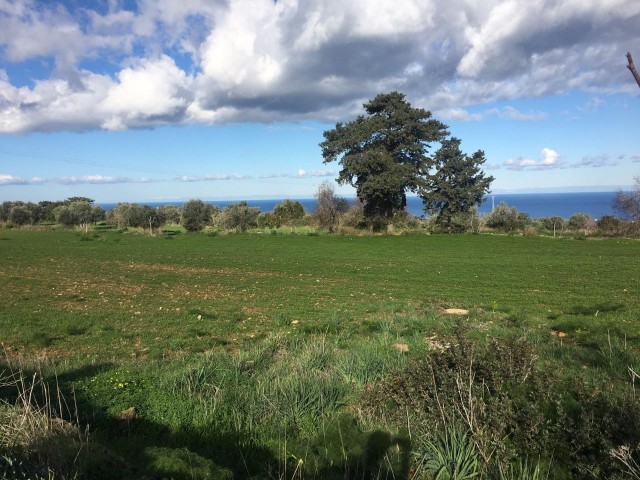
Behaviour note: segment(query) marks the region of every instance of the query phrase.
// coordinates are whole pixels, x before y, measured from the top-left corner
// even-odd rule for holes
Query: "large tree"
[[[367,114],[345,124],[337,123],[335,128],[324,132],[325,141],[320,144],[325,164],[338,161],[342,167],[337,180],[341,184],[349,184],[356,188],[358,198],[364,203],[365,215],[371,219],[376,218],[391,219],[394,212],[406,208],[406,192],[417,193],[424,183],[426,174],[432,162],[428,154],[431,143],[442,141],[448,133],[446,125],[432,118],[430,112],[420,108],[413,108],[400,92],[379,95],[364,105]]]
[[[460,140],[454,137],[441,142],[441,146],[434,156],[433,173],[426,175],[426,180],[423,187],[419,191],[419,195],[423,200],[426,212],[433,215],[437,215],[437,222],[441,225],[448,228],[452,227],[452,219],[457,215],[467,213],[476,205],[481,203],[485,194],[489,192],[490,184],[495,179],[491,176],[486,177],[481,169],[482,164],[486,161],[483,150],[478,150],[472,155],[466,155],[460,149]]]

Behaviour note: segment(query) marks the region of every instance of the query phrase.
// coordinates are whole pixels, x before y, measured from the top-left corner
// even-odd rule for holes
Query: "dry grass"
[[[47,478],[53,478],[56,474],[69,475],[75,470],[75,464],[81,453],[88,443],[88,431],[83,431],[78,427],[77,416],[74,423],[63,418],[71,418],[71,414],[76,412],[75,408],[68,404],[57,385],[53,388],[43,379],[40,373],[26,374],[21,368],[15,369],[10,366],[0,372],[0,412],[0,452],[10,458],[17,459],[30,471]]]

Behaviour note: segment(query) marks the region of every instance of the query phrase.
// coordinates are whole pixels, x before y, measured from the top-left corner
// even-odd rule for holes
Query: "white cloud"
[[[595,156],[587,156],[582,158],[575,166],[578,167],[592,167],[596,168],[619,165],[619,159],[613,158],[608,155],[597,155]]]
[[[82,184],[106,184],[125,183],[129,183],[130,180],[122,177],[118,177],[98,175],[86,175],[82,176],[76,176],[64,177],[56,180],[56,182],[67,185]]]
[[[640,155],[633,155],[630,157],[633,162],[640,163]]]
[[[564,162],[562,162],[559,154],[554,149],[544,147],[541,153],[542,155],[540,159],[535,160],[523,158],[505,160],[504,165],[507,169],[516,170],[523,170],[527,169],[536,170],[542,170],[558,168],[564,165]]]
[[[484,118],[483,114],[477,113],[471,113],[464,109],[460,108],[450,108],[435,112],[435,116],[439,119],[446,120],[471,121],[480,121]]]
[[[244,180],[253,178],[252,176],[236,173],[232,174],[217,174],[213,175],[193,176],[179,176],[174,179],[183,182],[196,182],[211,181],[234,180]]]
[[[145,126],[150,120],[156,123],[161,123],[181,120],[191,100],[191,87],[192,79],[176,66],[174,60],[163,54],[159,59],[145,59],[134,66],[123,69],[118,74],[119,83],[112,86],[97,109],[104,111],[107,118],[102,125],[104,129],[115,130],[137,125]]]
[[[524,113],[519,111],[511,106],[506,106],[501,109],[491,109],[486,111],[485,114],[487,117],[492,115],[502,119],[505,119],[519,121],[541,121],[547,118],[546,113],[540,112],[532,112]]]
[[[336,176],[336,171],[329,169],[321,170],[317,170],[307,171],[303,169],[299,169],[296,175],[286,174],[282,176],[295,178],[316,177],[325,177]]]
[[[582,90],[593,95],[589,108],[597,108],[607,93],[637,91],[626,70],[620,67],[629,44],[640,44],[640,3],[623,0],[534,0],[489,0],[485,2],[400,0],[389,2],[366,0],[312,2],[307,0],[155,0],[109,1],[107,11],[94,10],[90,2],[75,8],[56,0],[0,0],[0,60],[10,73],[23,68],[23,62],[40,62],[32,79],[16,80],[0,74],[0,134],[33,131],[145,128],[163,124],[288,121],[309,119],[333,122],[350,118],[361,109],[362,103],[378,93],[395,89],[405,92],[412,103],[440,113],[446,119],[477,121],[490,116],[517,121],[544,120],[544,112],[521,112],[509,106],[493,111],[469,113],[468,106]]]

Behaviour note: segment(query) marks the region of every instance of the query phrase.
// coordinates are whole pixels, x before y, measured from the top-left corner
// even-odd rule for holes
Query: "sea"
[[[501,202],[505,202],[508,206],[517,208],[521,212],[527,213],[533,218],[558,216],[566,219],[576,213],[586,213],[591,215],[593,219],[598,219],[605,215],[615,215],[612,205],[616,192],[572,192],[566,193],[493,194],[486,196],[479,209],[480,214],[489,214],[494,206],[498,206]],[[267,199],[247,200],[248,206],[260,208],[261,212],[271,212],[275,206],[283,201],[282,197],[277,199]],[[425,216],[421,199],[411,195],[407,200],[407,211],[416,217]],[[316,201],[312,198],[291,198],[301,203],[306,211],[311,212],[315,210]],[[182,206],[185,202],[139,202],[154,207],[169,205]],[[237,204],[238,200],[211,200],[210,203],[221,208],[233,203]],[[117,203],[98,203],[107,211],[117,205]]]

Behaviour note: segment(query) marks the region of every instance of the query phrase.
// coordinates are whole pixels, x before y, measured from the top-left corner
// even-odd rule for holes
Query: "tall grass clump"
[[[87,431],[80,428],[76,422],[72,423],[68,419],[74,411],[67,403],[58,386],[51,387],[38,372],[28,375],[21,370],[6,369],[0,370],[0,472],[1,478],[25,478],[40,479],[61,478],[74,478],[84,465],[89,441]]]

